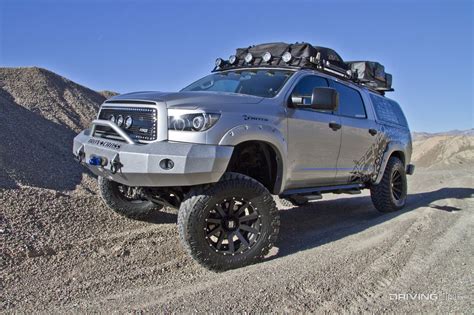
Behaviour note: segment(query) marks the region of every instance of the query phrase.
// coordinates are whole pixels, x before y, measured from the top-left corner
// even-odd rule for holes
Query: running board
[[[294,189],[287,190],[280,194],[281,197],[286,198],[296,195],[301,196],[317,196],[323,193],[340,193],[357,194],[361,194],[361,189],[365,188],[365,184],[348,184],[346,185],[328,186],[314,187],[310,188]]]

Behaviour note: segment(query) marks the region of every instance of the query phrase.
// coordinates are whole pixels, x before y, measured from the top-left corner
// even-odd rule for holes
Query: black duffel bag
[[[385,72],[384,66],[377,62],[369,61],[351,61],[346,63],[352,72],[356,77],[359,80],[363,83],[370,85],[376,88],[391,89],[392,83],[392,75]]]

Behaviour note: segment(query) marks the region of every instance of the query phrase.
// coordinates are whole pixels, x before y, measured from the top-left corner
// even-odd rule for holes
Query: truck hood
[[[148,101],[165,102],[168,108],[179,107],[183,107],[194,108],[210,106],[230,104],[255,104],[262,101],[263,97],[239,94],[218,92],[194,92],[190,91],[182,92],[168,92],[147,91],[143,92],[137,92],[124,94],[113,97],[107,101],[114,101],[139,100]]]

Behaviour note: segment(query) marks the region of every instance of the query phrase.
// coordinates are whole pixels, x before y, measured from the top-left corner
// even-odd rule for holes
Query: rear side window
[[[360,93],[356,90],[345,85],[333,81],[332,84],[339,94],[339,107],[338,114],[344,116],[356,118],[367,118],[364,104]]]
[[[378,119],[384,122],[396,124],[401,126],[408,127],[407,121],[398,103],[394,101],[378,95],[370,94],[371,99]]]

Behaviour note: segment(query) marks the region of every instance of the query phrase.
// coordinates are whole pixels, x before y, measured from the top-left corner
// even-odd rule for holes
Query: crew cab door
[[[341,140],[340,118],[331,112],[318,111],[308,108],[288,107],[288,162],[289,167],[288,178],[286,188],[300,188],[331,184],[335,181],[337,162]],[[306,96],[310,96],[314,88],[319,87],[328,87],[328,82],[325,78],[314,75],[309,75],[301,78],[291,92],[290,99],[291,95]]]
[[[369,118],[368,113],[361,94],[358,90],[340,82],[330,80],[330,86],[338,91],[339,97],[339,106],[337,114],[340,118],[340,122],[342,126],[342,130],[341,147],[337,164],[336,183],[345,183],[363,181],[374,172],[374,161],[376,136],[378,132],[376,124],[374,120]]]

